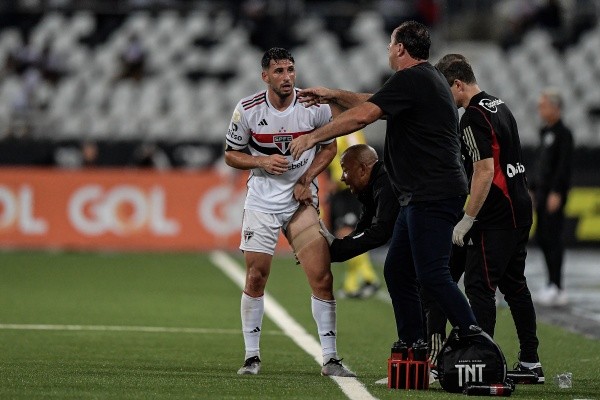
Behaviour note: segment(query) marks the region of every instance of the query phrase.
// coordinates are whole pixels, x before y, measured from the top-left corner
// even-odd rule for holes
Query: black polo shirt
[[[440,72],[427,61],[410,68],[398,71],[368,100],[381,108],[387,117],[387,126],[385,144],[384,161],[395,193],[403,206],[411,201],[425,201],[445,199],[467,194],[467,178],[461,161],[460,140],[458,129],[458,113],[447,82]]]

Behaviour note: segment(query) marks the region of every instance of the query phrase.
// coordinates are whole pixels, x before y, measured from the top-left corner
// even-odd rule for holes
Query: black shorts
[[[359,200],[351,193],[350,189],[344,189],[332,194],[330,198],[330,207],[331,225],[334,232],[342,228],[347,227],[354,229],[360,216],[362,206]]]
[[[465,286],[472,285],[487,290],[491,295],[498,287],[503,294],[513,294],[520,291],[526,287],[526,280],[524,272],[529,232],[529,227],[524,228],[473,231],[469,233],[465,266]]]

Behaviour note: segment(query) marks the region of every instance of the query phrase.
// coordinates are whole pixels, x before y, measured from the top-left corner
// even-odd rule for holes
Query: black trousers
[[[548,272],[548,284],[555,284],[557,287],[562,288],[562,270],[564,254],[564,242],[563,238],[564,218],[565,220],[563,207],[553,213],[549,213],[546,208],[546,198],[541,198],[539,205],[536,210],[538,219],[536,233],[536,239],[544,255]]]
[[[516,229],[498,230],[483,230],[470,232],[471,242],[467,246],[465,270],[465,291],[480,327],[493,338],[496,321],[496,314],[495,293],[497,288],[502,292],[509,307],[514,321],[520,345],[520,361],[531,362],[539,361],[537,351],[539,344],[537,336],[536,314],[524,272],[527,252],[526,248],[530,227]]]

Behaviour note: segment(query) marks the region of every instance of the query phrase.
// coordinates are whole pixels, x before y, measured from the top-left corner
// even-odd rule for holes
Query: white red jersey
[[[280,175],[273,175],[260,168],[252,169],[247,185],[248,191],[244,208],[267,213],[278,213],[294,210],[299,206],[293,195],[293,189],[295,184],[310,166],[316,154],[316,147],[306,150],[296,162],[291,155],[289,149],[292,139],[308,133],[328,123],[332,116],[329,106],[314,106],[307,108],[300,104],[296,96],[298,89],[295,89],[293,102],[285,111],[279,111],[270,104],[266,90],[257,93],[241,100],[235,108],[226,137],[226,144],[234,150],[249,148],[250,154],[254,156],[267,156],[273,154],[280,154],[286,156],[288,163],[288,171]],[[312,193],[316,203],[318,187],[315,179],[311,185]],[[324,144],[331,143],[333,139],[321,143]]]

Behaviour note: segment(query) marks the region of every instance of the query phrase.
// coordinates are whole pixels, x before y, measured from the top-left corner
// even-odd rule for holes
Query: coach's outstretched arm
[[[346,110],[354,107],[367,101],[372,95],[368,93],[356,93],[339,89],[333,89],[322,87],[312,87],[310,88],[302,89],[298,94],[299,101],[307,107],[319,104],[335,104]]]
[[[381,118],[384,113],[378,106],[373,103],[367,101],[359,105],[344,112],[328,124],[308,134],[293,139],[290,149],[292,155],[295,160],[299,159],[302,154],[305,151],[313,147],[318,143],[324,141],[337,137],[347,135],[359,130]]]

